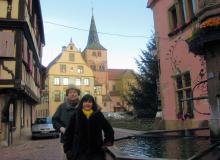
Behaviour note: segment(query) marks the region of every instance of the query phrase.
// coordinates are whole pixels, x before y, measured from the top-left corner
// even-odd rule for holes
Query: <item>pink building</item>
[[[207,83],[203,81],[207,80],[206,73],[206,64],[203,58],[199,56],[196,56],[190,52],[186,40],[192,35],[192,31],[196,26],[197,19],[196,15],[198,8],[198,0],[148,0],[148,7],[152,9],[154,17],[154,23],[157,42],[157,54],[159,62],[160,72],[160,88],[162,112],[163,125],[164,129],[194,128],[207,126],[210,113],[207,96]],[[192,97],[198,100],[191,100]]]

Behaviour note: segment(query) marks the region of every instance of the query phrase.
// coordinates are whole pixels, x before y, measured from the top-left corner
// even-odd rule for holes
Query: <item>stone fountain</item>
[[[116,140],[115,146],[106,148],[106,160],[126,160],[124,159],[140,160],[147,159],[152,160],[173,159],[204,160],[210,159],[215,160],[220,159],[220,0],[198,0],[198,13],[196,18],[199,26],[197,29],[187,41],[190,51],[196,55],[205,57],[207,69],[208,93],[209,102],[211,110],[211,115],[209,121],[209,128],[192,129],[169,131],[152,131],[142,135],[143,136],[134,136],[126,137],[123,139]],[[124,144],[125,148],[122,148]]]

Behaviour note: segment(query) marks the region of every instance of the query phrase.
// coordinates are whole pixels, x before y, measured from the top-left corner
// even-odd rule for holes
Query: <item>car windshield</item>
[[[51,118],[37,118],[35,122],[35,124],[48,124],[52,123],[52,122]]]

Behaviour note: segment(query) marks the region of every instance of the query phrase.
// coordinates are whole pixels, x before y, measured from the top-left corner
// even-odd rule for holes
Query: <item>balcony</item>
[[[215,45],[220,44],[220,24],[219,26],[203,28],[197,29],[194,34],[193,32],[192,38],[191,36],[187,41],[189,48],[189,50],[195,54],[200,55],[206,55],[208,50],[208,49]]]
[[[200,22],[201,22],[207,19],[208,18],[213,17],[220,14],[220,4],[219,0],[198,0],[198,11],[196,16],[198,17],[199,21]]]
[[[213,46],[219,44],[220,40],[220,4],[219,0],[199,0],[198,3],[198,13],[197,11],[198,24],[196,28],[193,32],[191,37],[190,38],[186,40],[188,44],[189,48],[190,51],[197,55],[204,55],[208,54],[208,50]]]

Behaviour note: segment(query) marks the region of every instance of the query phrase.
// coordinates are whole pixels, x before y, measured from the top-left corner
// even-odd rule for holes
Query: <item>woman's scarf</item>
[[[93,113],[93,109],[88,110],[82,109],[83,113],[86,117],[88,120],[90,118]]]

